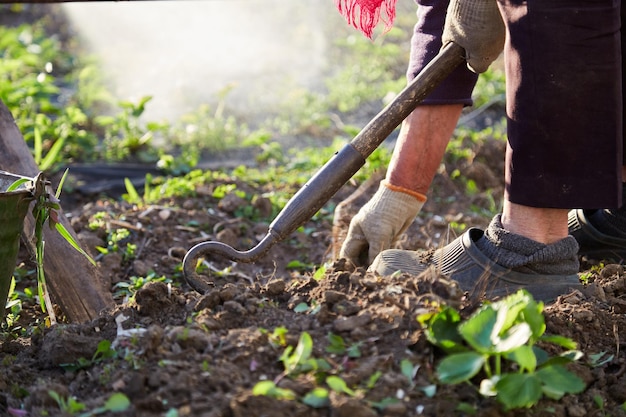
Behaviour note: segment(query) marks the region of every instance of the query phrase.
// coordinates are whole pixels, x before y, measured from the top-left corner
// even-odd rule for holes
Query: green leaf
[[[408,359],[403,359],[400,364],[401,372],[407,379],[410,384],[412,384],[413,383],[414,373],[415,368],[412,362]]]
[[[437,391],[437,385],[433,384],[419,388],[428,398],[433,398],[435,395]]]
[[[119,412],[127,410],[130,406],[130,401],[126,395],[122,393],[113,393],[109,398],[104,405],[104,409],[108,411],[115,412]]]
[[[307,405],[314,408],[320,408],[327,407],[330,403],[328,390],[322,387],[316,387],[302,398],[302,402]]]
[[[521,369],[527,371],[532,372],[536,369],[537,363],[537,359],[533,350],[529,345],[523,345],[505,354],[505,358],[515,362],[519,365]]]
[[[400,402],[397,398],[387,397],[377,402],[370,402],[370,405],[380,411],[384,411],[389,405],[396,404]]]
[[[88,259],[92,265],[96,266],[96,262],[82,249],[73,237],[64,226],[60,223],[55,223],[55,227],[58,233],[61,234],[68,243],[76,250]]]
[[[326,347],[326,352],[333,354],[343,355],[346,351],[345,343],[342,337],[333,333],[329,333],[327,337],[330,344]]]
[[[360,349],[359,343],[355,343],[348,347],[347,351],[348,357],[353,358],[358,358],[362,356]]]
[[[573,350],[577,349],[577,343],[570,338],[558,335],[543,335],[541,338],[542,341],[544,341],[555,344],[562,347],[566,349]]]
[[[477,410],[476,407],[468,403],[464,402],[460,402],[455,409],[455,410],[467,415],[473,415],[477,414]]]
[[[549,354],[543,349],[533,344],[532,348],[535,355],[537,359],[537,365],[540,366],[545,363],[550,359]]]
[[[333,391],[341,393],[345,393],[351,396],[353,396],[356,394],[355,391],[349,388],[346,383],[343,379],[337,376],[332,375],[326,378],[326,383]]]
[[[124,178],[124,182],[126,190],[128,195],[127,200],[128,203],[133,204],[139,203],[141,202],[141,198],[139,194],[129,178]]]
[[[464,322],[458,326],[459,332],[466,341],[477,351],[483,353],[492,353],[494,348],[493,336],[499,334],[495,327],[497,323],[497,312],[493,309],[491,305],[486,305],[471,316]]]
[[[602,351],[596,354],[589,354],[589,362],[590,366],[594,367],[598,367],[606,364],[610,362],[614,359],[614,355],[613,354],[609,354],[604,351]]]
[[[518,320],[520,314],[529,304],[532,300],[532,296],[525,290],[520,290],[508,296],[503,299],[492,304],[493,309],[498,312],[498,335],[507,330],[513,326]]]
[[[35,162],[38,166],[39,166],[42,159],[43,151],[43,142],[41,132],[39,128],[35,126],[34,131],[34,136],[33,151]]]
[[[25,178],[21,178],[15,181],[11,184],[9,186],[6,190],[6,192],[9,192],[17,190],[21,185],[25,183],[32,182],[32,179]]]
[[[289,389],[285,389],[277,387],[273,381],[266,380],[264,381],[259,381],[253,388],[251,393],[255,396],[266,396],[278,399],[285,400],[293,400],[297,397],[295,393]]]
[[[440,381],[446,384],[454,384],[466,381],[472,378],[479,372],[485,361],[485,357],[479,353],[473,352],[464,352],[450,355],[442,360],[437,367],[437,374]]]
[[[92,361],[103,360],[113,358],[117,355],[117,351],[111,348],[112,343],[108,339],[104,339],[98,343],[97,349],[92,358]]]
[[[64,183],[66,179],[69,172],[69,168],[66,168],[66,169],[59,182],[55,196],[57,200],[61,197],[60,196],[62,189]]]
[[[54,163],[59,157],[59,155],[65,144],[65,137],[59,137],[54,143],[44,158],[40,162],[38,165],[41,171],[46,171],[50,169]]]
[[[545,320],[543,313],[544,306],[542,302],[538,302],[531,298],[528,303],[527,307],[521,313],[524,321],[529,324],[532,332],[532,341],[533,343],[542,337],[546,329]]]
[[[508,352],[526,344],[529,340],[532,334],[530,327],[527,323],[523,322],[512,327],[501,337],[496,337],[494,345],[494,352],[501,353]]]
[[[445,307],[442,311],[433,314],[429,313],[418,316],[418,320],[425,328],[425,334],[430,343],[440,347],[446,351],[450,352],[466,350],[461,344],[463,340],[458,330],[458,325],[461,319],[458,311],[450,307]]]
[[[281,358],[284,364],[287,373],[293,373],[299,366],[306,365],[310,365],[307,360],[311,357],[313,343],[311,336],[307,332],[303,332],[300,336],[298,343],[292,355],[291,352],[291,346],[288,347]]]
[[[585,388],[585,383],[575,374],[569,371],[560,365],[551,365],[540,368],[536,373],[537,376],[541,381],[546,389],[551,393],[561,393],[561,396],[566,393],[574,394],[582,392]]]
[[[304,302],[300,303],[294,307],[294,312],[299,313],[304,313],[308,311],[309,310],[309,306]]]
[[[252,394],[255,396],[268,396],[271,390],[275,388],[276,388],[276,386],[274,382],[269,380],[263,380],[265,381],[260,381],[256,383],[252,390]]]
[[[316,269],[313,275],[313,279],[316,281],[319,281],[323,279],[324,278],[327,271],[327,265],[325,264]]]
[[[523,407],[529,407],[535,404],[541,398],[542,394],[541,382],[535,374],[505,374],[496,385],[497,397],[498,401],[502,403],[506,410]]]

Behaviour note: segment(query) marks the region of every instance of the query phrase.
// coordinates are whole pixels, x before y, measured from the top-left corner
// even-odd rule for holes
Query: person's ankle
[[[504,229],[501,222],[501,216],[497,215],[492,220],[484,235],[476,242],[478,247],[488,258],[502,266],[518,272],[553,275],[567,275],[576,274],[579,270],[579,261],[577,255],[579,247],[575,239],[569,236],[550,244],[541,243]]]
[[[504,229],[514,234],[519,235],[543,244],[550,244],[555,243],[568,236],[568,209],[539,208],[513,203],[505,199],[503,210],[501,217],[501,222]]]

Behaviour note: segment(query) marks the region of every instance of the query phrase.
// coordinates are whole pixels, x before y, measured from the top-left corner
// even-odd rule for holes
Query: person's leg
[[[416,108],[403,123],[387,172],[387,180],[392,184],[422,194],[426,194],[443,157],[445,150],[458,121],[464,104],[449,104],[447,105],[427,105]]]
[[[468,70],[463,64],[453,71],[412,113],[403,123],[387,173],[387,180],[392,184],[422,194],[427,193],[435,173],[440,164],[447,145],[455,128],[463,108],[472,104],[471,94],[477,79],[477,75]],[[438,53],[442,46],[441,38],[449,0],[417,0],[417,21],[411,41],[411,50],[409,64],[407,70],[407,79],[411,81]]]
[[[625,202],[626,198],[626,153],[624,153],[622,163],[622,203],[620,208],[588,209],[577,209],[570,212],[568,217],[569,229],[570,234],[576,238],[580,245],[580,255],[590,260],[600,260],[622,262],[626,262],[626,206]],[[621,56],[622,108],[626,108],[624,104],[626,97],[623,93],[623,88],[626,83],[626,54],[624,50],[626,46],[626,31],[621,29]],[[620,7],[621,22],[624,22],[626,15],[626,8]],[[626,149],[626,132],[622,131],[622,149]]]
[[[618,207],[621,203],[622,180],[621,173],[623,164],[622,147],[623,136],[620,0],[499,0],[508,35],[505,47],[508,146],[506,156],[506,182],[507,198],[516,204],[535,207],[597,209]]]
[[[457,281],[462,289],[493,297],[506,294],[524,287],[539,299],[548,300],[579,285],[577,251],[579,246],[574,237],[567,235],[567,209],[576,206],[590,207],[617,206],[621,201],[622,134],[621,125],[622,112],[619,55],[619,19],[614,16],[619,7],[619,0],[603,0],[591,3],[585,0],[499,0],[508,32],[506,48],[508,136],[505,201],[502,215],[495,216],[486,231],[472,229],[454,241],[431,254],[396,250],[383,251],[374,261],[370,269],[386,275],[399,271],[415,274],[433,268]]]
[[[430,185],[439,166],[448,143],[464,106],[472,104],[471,94],[478,77],[465,66],[460,65],[440,84],[426,98],[403,122],[386,175],[376,192],[351,220],[345,238],[337,232],[334,246],[340,242],[339,256],[357,265],[369,264],[380,251],[389,248],[398,239],[422,208]],[[411,41],[411,55],[406,75],[409,82],[437,55],[442,46],[441,38],[449,0],[418,0],[417,21]],[[340,219],[345,210],[343,202],[336,207],[335,218]],[[395,207],[392,214],[389,207]]]

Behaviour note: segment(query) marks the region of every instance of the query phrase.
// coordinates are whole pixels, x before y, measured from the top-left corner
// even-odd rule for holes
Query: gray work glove
[[[348,229],[348,233],[339,253],[339,258],[345,258],[357,265],[361,264],[360,257],[367,250],[368,266],[380,252],[390,247],[410,225],[425,203],[414,196],[388,188],[384,180],[374,195],[359,211],[352,220]]]
[[[442,40],[444,46],[451,42],[454,42],[465,49],[468,68],[476,73],[485,72],[493,61],[495,61],[503,50],[505,37],[505,28],[496,0],[451,0],[447,12]]]

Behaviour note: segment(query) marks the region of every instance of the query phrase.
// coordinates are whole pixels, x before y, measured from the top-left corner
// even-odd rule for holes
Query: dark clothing
[[[507,90],[508,144],[506,158],[507,167],[506,188],[510,202],[535,207],[572,208],[613,208],[621,206],[623,150],[623,131],[622,72],[620,0],[498,0],[507,29],[507,40],[505,51]]]
[[[507,40],[504,51],[506,71],[508,132],[506,190],[509,201],[527,206],[557,208],[616,208],[622,204],[622,164],[626,165],[623,149],[625,140],[623,128],[624,110],[622,88],[624,54],[621,46],[626,44],[621,27],[624,13],[621,9],[621,0],[497,0],[507,28]],[[448,0],[416,0],[418,4],[418,19],[412,39],[411,61],[407,73],[410,80],[439,52]],[[471,104],[471,95],[477,76],[462,65],[425,100],[423,104]]]
[[[442,47],[441,39],[447,10],[448,0],[416,0],[418,5],[417,16],[418,20],[411,41],[411,55],[406,77],[411,80],[435,57]],[[469,106],[473,104],[471,95],[477,79],[477,75],[469,70],[466,65],[460,66],[424,100],[422,104],[462,104]]]

